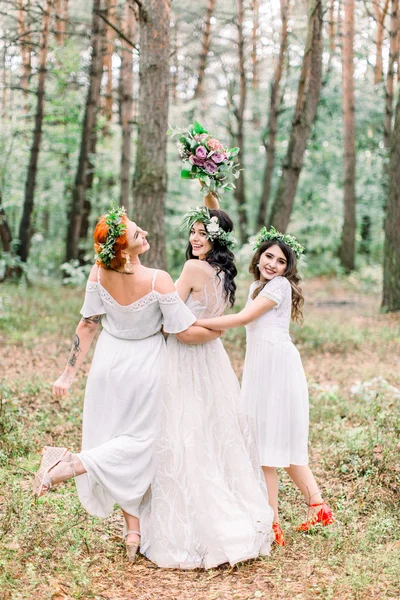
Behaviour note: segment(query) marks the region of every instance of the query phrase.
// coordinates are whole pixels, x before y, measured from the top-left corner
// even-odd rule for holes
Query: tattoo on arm
[[[94,315],[94,316],[87,317],[89,318],[82,317],[82,321],[87,324],[98,324],[101,320],[102,315]]]
[[[75,368],[78,355],[81,349],[80,346],[80,340],[79,336],[75,333],[74,337],[70,356],[68,360],[68,365]]]

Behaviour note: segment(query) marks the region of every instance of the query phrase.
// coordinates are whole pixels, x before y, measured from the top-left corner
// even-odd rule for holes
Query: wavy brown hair
[[[261,255],[269,248],[275,245],[279,246],[285,256],[287,263],[283,276],[287,278],[292,288],[292,301],[291,316],[294,321],[302,324],[303,318],[302,310],[304,303],[304,299],[300,284],[301,279],[297,271],[297,258],[293,250],[287,245],[277,239],[273,239],[262,243],[255,253],[252,259],[249,267],[249,271],[254,277],[255,282],[260,280],[260,272],[258,266]],[[268,282],[266,282],[255,289],[251,298],[255,299]]]

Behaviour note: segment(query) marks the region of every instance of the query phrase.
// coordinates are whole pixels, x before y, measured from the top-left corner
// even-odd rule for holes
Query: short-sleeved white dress
[[[307,383],[299,352],[292,342],[289,333],[292,299],[290,282],[284,277],[277,276],[265,285],[260,295],[276,302],[276,306],[245,327],[247,344],[241,392],[241,399],[254,435],[258,449],[260,464],[264,466],[283,467],[308,464],[308,444],[309,410]],[[253,302],[251,296],[261,282],[254,282],[250,288],[247,306]]]
[[[80,313],[85,317],[102,314],[103,329],[98,339],[86,386],[83,415],[82,452],[78,455],[88,473],[75,477],[79,499],[87,512],[100,517],[107,517],[112,511],[115,503],[129,514],[139,516],[139,504],[150,485],[154,472],[154,443],[157,437],[166,354],[166,345],[161,330],[162,323],[166,332],[175,333],[185,330],[195,321],[195,317],[181,300],[176,292],[164,295],[157,292],[154,287],[157,271],[155,271],[151,291],[140,299],[126,306],[120,305],[101,284],[100,280],[88,282],[84,304]]]

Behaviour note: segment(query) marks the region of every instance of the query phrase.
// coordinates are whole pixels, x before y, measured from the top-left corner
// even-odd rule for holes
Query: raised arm
[[[210,209],[219,209],[220,207],[218,199],[214,194],[210,193],[205,196],[204,197],[204,205]]]
[[[207,319],[201,319],[195,322],[195,326],[206,327],[213,330],[222,330],[234,328],[246,325],[260,317],[263,314],[276,306],[276,302],[268,298],[259,295],[251,304],[243,309],[239,313]]]
[[[204,204],[207,208],[212,209],[218,209],[220,208],[218,198],[211,192],[204,196]],[[204,186],[204,183],[200,180],[199,180],[202,187]]]

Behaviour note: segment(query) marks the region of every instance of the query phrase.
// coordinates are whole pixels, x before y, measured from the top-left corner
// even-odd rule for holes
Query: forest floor
[[[261,599],[276,600],[364,600],[400,598],[400,408],[400,315],[380,314],[379,297],[370,281],[355,276],[341,279],[316,278],[305,282],[306,299],[305,326],[293,328],[293,337],[301,353],[309,382],[311,411],[310,446],[311,465],[336,516],[336,524],[307,535],[297,533],[294,527],[306,517],[304,502],[283,473],[280,493],[283,525],[287,541],[286,548],[274,547],[270,557],[231,567],[225,566],[207,571],[184,572],[159,569],[141,556],[135,566],[127,563],[120,537],[121,519],[118,511],[105,522],[87,515],[79,503],[71,481],[34,502],[31,492],[32,476],[40,461],[40,447],[50,444],[79,448],[81,415],[84,384],[89,365],[88,360],[69,396],[60,403],[51,397],[51,384],[58,376],[67,358],[82,299],[82,290],[3,285],[0,292],[0,407],[0,599],[46,599],[237,600]],[[224,341],[239,376],[243,365],[244,332],[237,331],[226,334]]]

